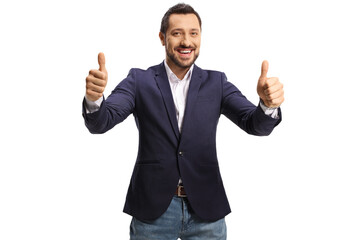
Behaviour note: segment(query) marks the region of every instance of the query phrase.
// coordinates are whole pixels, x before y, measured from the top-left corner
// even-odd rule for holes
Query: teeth
[[[188,50],[184,51],[179,51],[184,54],[189,53],[191,53],[191,50]]]

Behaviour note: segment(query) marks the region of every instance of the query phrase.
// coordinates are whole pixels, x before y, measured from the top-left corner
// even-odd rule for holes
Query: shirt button
[[[184,154],[181,150],[179,153],[179,157],[180,155],[182,157]]]

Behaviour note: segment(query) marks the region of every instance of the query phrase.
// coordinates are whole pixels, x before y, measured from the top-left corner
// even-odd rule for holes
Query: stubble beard
[[[176,58],[175,54],[171,53],[169,52],[171,51],[166,50],[166,53],[170,60],[178,67],[185,69],[189,68],[193,65],[197,58],[198,58],[199,54],[196,54],[194,51],[194,57],[192,61],[190,63],[186,64],[185,64],[178,59]]]

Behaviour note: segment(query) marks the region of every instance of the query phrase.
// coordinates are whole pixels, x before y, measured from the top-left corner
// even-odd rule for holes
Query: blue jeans
[[[156,220],[143,222],[133,218],[130,227],[130,240],[176,240],[179,238],[183,240],[226,240],[226,226],[224,218],[214,222],[209,222],[199,219],[193,212],[186,198],[182,198],[174,196],[170,205],[164,214]]]

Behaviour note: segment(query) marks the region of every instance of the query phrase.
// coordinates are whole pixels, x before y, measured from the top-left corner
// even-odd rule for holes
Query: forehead
[[[173,29],[185,29],[183,30],[190,29],[196,29],[200,30],[200,25],[198,19],[195,14],[171,14],[169,18],[169,26],[168,30],[170,31]]]

